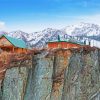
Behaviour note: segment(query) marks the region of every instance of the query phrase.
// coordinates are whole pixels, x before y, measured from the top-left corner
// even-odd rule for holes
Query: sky
[[[83,22],[86,22],[100,24],[100,0],[0,0],[0,31],[6,31],[8,32],[12,31],[21,30],[25,32],[29,32],[29,33],[42,30],[48,28],[53,28],[60,29],[72,24]]]

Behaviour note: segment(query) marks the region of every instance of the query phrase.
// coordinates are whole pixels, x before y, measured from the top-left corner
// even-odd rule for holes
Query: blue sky
[[[0,30],[11,31],[17,30],[21,30],[26,32],[30,32],[39,31],[49,27],[54,28],[59,28],[59,29],[71,24],[82,22],[87,22],[100,24],[100,1],[98,0],[0,0]]]

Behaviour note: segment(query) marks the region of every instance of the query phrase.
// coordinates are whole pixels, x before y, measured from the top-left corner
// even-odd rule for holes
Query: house
[[[65,49],[73,48],[77,48],[82,47],[83,43],[79,42],[73,42],[69,40],[65,41],[63,41],[61,40],[59,34],[58,36],[58,40],[56,41],[49,41],[48,44],[48,49],[52,49],[61,48],[67,48]]]
[[[9,36],[5,35],[2,35],[0,38],[0,49],[4,51],[11,52],[19,53],[23,53],[27,52],[27,47],[24,41],[20,39],[13,38]]]

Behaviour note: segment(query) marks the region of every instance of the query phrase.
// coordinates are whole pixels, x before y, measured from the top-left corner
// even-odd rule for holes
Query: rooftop
[[[23,48],[27,48],[27,47],[24,41],[23,40],[14,38],[7,35],[2,35],[0,38],[4,37],[12,44],[16,47]]]

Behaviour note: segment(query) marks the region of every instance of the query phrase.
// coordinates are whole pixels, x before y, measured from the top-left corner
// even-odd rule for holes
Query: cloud
[[[81,22],[87,23],[91,23],[95,24],[100,25],[100,14],[95,14],[91,15],[86,15],[74,16],[60,15],[50,15],[51,17],[51,19],[46,21],[45,19],[45,21],[43,20],[33,24],[29,26],[30,25],[23,27],[25,28],[22,27],[21,29],[24,31],[28,32],[32,31],[30,32],[34,31],[38,31],[42,30],[46,28],[52,28],[61,29],[67,26],[80,23]],[[34,26],[34,30],[33,28]]]
[[[77,24],[78,23],[83,22],[88,23],[92,23],[100,25],[100,13],[96,13],[98,14],[88,15],[82,15],[78,16],[80,15],[75,16],[61,15],[49,15],[50,19],[49,20],[48,15],[44,14],[43,15],[43,16],[45,19],[40,20],[35,22],[36,21],[30,22],[26,24],[26,22],[19,24],[18,23],[12,24],[7,25],[7,22],[5,25],[5,22],[0,21],[0,31],[3,30],[9,32],[15,30],[20,30],[31,33],[32,32],[38,31],[42,30],[46,28],[54,28],[61,29],[69,25]],[[45,18],[46,15],[47,19]]]
[[[5,22],[0,21],[0,29],[4,28],[5,26]]]
[[[100,14],[96,14],[94,15],[82,16],[80,16],[76,17],[77,21],[80,21],[83,22],[81,21],[86,22],[98,24],[100,25]]]
[[[99,24],[100,26],[100,14],[98,13],[98,14],[89,15],[85,15],[71,16],[67,16],[65,15],[63,16],[64,15],[56,16],[58,18],[61,18],[59,19],[65,22],[65,24],[70,24],[83,22],[90,23]]]
[[[56,19],[53,21],[49,22],[49,25],[53,28],[61,29],[62,28],[70,25],[77,24],[81,22],[87,23],[91,23],[95,24],[100,25],[100,14],[98,13],[99,14],[87,15],[74,16],[70,16],[64,15],[65,16],[61,15],[56,16]],[[47,26],[48,26],[48,25],[47,24]]]

